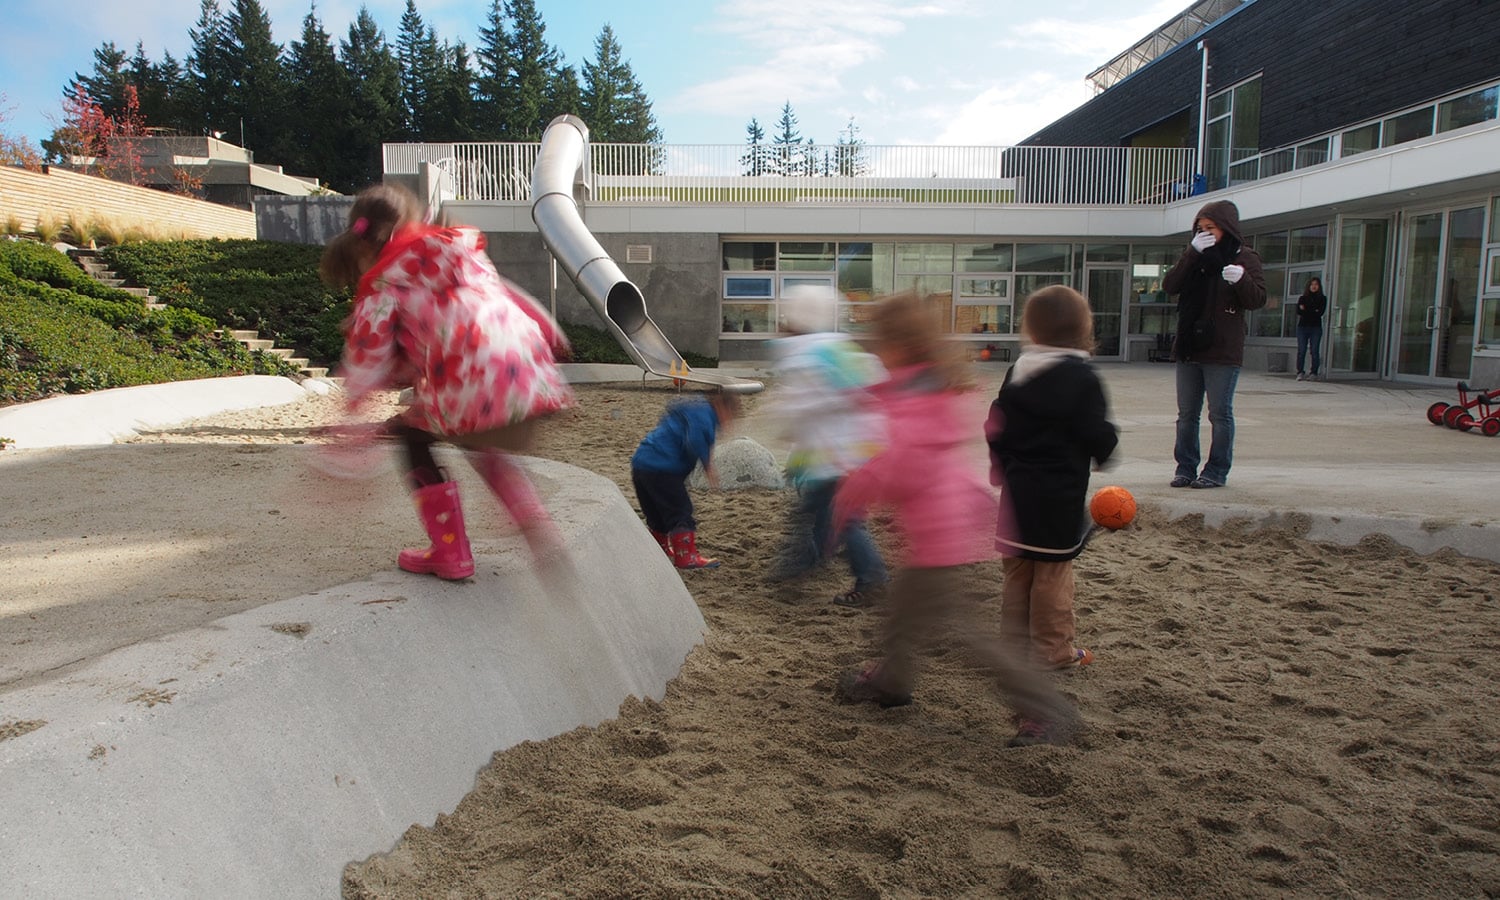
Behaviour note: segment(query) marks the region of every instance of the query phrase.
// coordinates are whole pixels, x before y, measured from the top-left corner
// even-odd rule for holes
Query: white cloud
[[[931,108],[928,114],[940,120],[941,126],[930,140],[939,145],[1014,145],[1087,101],[1093,95],[1083,80],[1063,81],[1052,75],[1037,73],[1006,84],[994,84],[956,106]]]

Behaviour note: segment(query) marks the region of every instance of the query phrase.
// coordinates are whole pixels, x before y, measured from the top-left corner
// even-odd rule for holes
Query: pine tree
[[[779,131],[773,139],[772,170],[769,174],[780,174],[784,175],[797,174],[802,166],[802,138],[797,129],[798,121],[788,99],[784,104],[778,126]]]
[[[90,75],[76,74],[64,88],[63,96],[65,101],[76,98],[79,88],[95,103],[106,116],[113,118],[121,113],[125,104],[124,87],[131,81],[126,54],[112,42],[107,41],[93,51],[94,63]]]
[[[340,183],[360,187],[378,180],[382,171],[381,146],[383,142],[394,140],[401,130],[401,92],[399,64],[385,37],[366,6],[362,6],[355,22],[350,25],[347,41],[341,42],[340,56],[351,90],[351,113],[348,120],[349,136],[338,173]]]
[[[227,135],[232,130],[238,140],[237,115],[228,106],[230,78],[226,68],[225,47],[227,40],[225,18],[216,0],[200,0],[200,15],[197,23],[189,32],[191,47],[185,63],[186,72],[185,111],[193,133],[211,134],[217,132]]]
[[[839,135],[834,153],[834,172],[839,175],[848,176],[862,176],[868,172],[868,161],[865,148],[865,143],[859,136],[859,127],[855,124],[854,117],[850,116],[847,126]]]
[[[429,92],[430,109],[424,122],[425,130],[422,140],[440,142],[472,140],[475,111],[475,75],[470,65],[467,47],[461,42],[451,45],[444,42],[438,52],[439,64],[435,81]],[[429,41],[435,44],[437,39],[434,31],[429,28]]]
[[[225,46],[226,69],[231,78],[227,98],[230,111],[235,112],[244,147],[257,153],[261,162],[276,163],[286,159],[292,145],[287,102],[289,83],[281,61],[282,47],[273,40],[270,19],[258,0],[234,0],[225,20],[227,40]]]
[[[509,140],[538,140],[547,123],[548,95],[561,64],[558,51],[546,42],[544,22],[533,0],[505,0],[505,11],[513,26],[508,40],[509,58],[511,66],[510,103],[502,111],[504,130]]]
[[[505,132],[505,110],[510,102],[512,77],[510,39],[501,0],[491,0],[485,23],[479,30],[479,41],[475,51],[476,69],[473,128],[478,140],[494,141],[510,139]]]
[[[351,111],[350,88],[344,71],[337,61],[331,38],[314,12],[310,10],[303,20],[301,39],[290,44],[287,69],[291,75],[290,93],[295,114],[292,118],[292,137],[294,144],[288,158],[281,163],[294,173],[316,177],[342,192],[354,190],[363,185],[342,180],[350,168],[339,163],[348,137],[348,122]]]
[[[576,69],[570,65],[563,65],[557,71],[548,89],[546,106],[543,111],[544,126],[560,115],[579,115],[583,107],[583,95]]]
[[[774,161],[772,155],[774,151],[766,145],[764,129],[754,117],[746,126],[746,136],[747,151],[739,158],[746,176],[759,176],[772,174]]]
[[[430,29],[426,28],[413,0],[407,0],[405,11],[401,18],[396,49],[400,70],[402,90],[402,140],[421,140],[428,129],[425,119],[429,114],[432,92],[438,79],[441,61],[435,35]]]
[[[594,61],[584,63],[583,117],[594,139],[603,142],[634,143],[660,143],[661,134],[651,109],[651,103],[628,63],[624,60],[620,46],[611,27],[606,24],[596,39]]]

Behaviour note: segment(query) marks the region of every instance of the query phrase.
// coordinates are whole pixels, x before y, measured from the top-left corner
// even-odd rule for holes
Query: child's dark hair
[[[1028,296],[1023,307],[1021,326],[1022,333],[1036,344],[1093,352],[1095,346],[1092,311],[1086,298],[1075,289],[1062,285],[1053,285],[1037,290]]]
[[[929,302],[913,290],[878,298],[871,315],[872,334],[876,342],[892,349],[905,364],[929,364],[940,377],[945,388],[951,390],[965,390],[974,386],[974,379],[958,345],[947,338],[948,330],[942,321],[943,305]]]
[[[721,390],[716,390],[709,393],[708,398],[710,403],[715,409],[716,414],[721,420],[725,418],[725,412],[732,418],[737,418],[741,415],[742,404],[739,395]]]
[[[346,230],[329,241],[320,263],[320,274],[325,283],[338,288],[352,287],[357,284],[365,270],[399,227],[419,220],[421,216],[419,202],[410,191],[396,184],[377,184],[363,190],[357,195],[349,213],[349,223]]]

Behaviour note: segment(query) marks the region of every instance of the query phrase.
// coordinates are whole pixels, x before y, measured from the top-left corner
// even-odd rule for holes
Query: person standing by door
[[[1177,418],[1174,453],[1176,467],[1171,487],[1218,488],[1227,482],[1234,442],[1233,396],[1242,362],[1247,329],[1245,312],[1266,306],[1266,293],[1261,260],[1256,251],[1243,243],[1238,209],[1232,201],[1222,200],[1208,203],[1195,215],[1191,242],[1162,283],[1167,293],[1178,295],[1178,328],[1175,342]],[[1211,429],[1211,444],[1207,461],[1199,472],[1201,458],[1199,434],[1201,412],[1206,398]]]
[[[1297,347],[1296,360],[1298,381],[1320,379],[1321,347],[1323,332],[1323,317],[1326,311],[1328,300],[1323,291],[1319,277],[1311,277],[1297,302],[1297,318],[1296,333]],[[1309,349],[1311,350],[1311,362],[1310,375],[1303,365]]]

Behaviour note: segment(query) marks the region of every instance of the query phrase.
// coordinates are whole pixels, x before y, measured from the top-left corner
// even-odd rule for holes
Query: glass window
[[[1256,180],[1260,177],[1260,157],[1255,157],[1232,165],[1230,169],[1229,184],[1233,185]]]
[[[1009,298],[1009,278],[959,278],[959,296],[963,298],[978,297]]]
[[[1232,149],[1230,158],[1232,162],[1260,153],[1259,134],[1261,99],[1261,82],[1258,77],[1235,88],[1232,109]]]
[[[1299,169],[1319,164],[1327,161],[1330,157],[1330,138],[1325,138],[1300,145],[1296,149],[1295,167]]]
[[[776,267],[776,246],[774,242],[726,242],[723,246],[723,271],[773,271]]]
[[[838,253],[838,291],[847,301],[862,302],[891,292],[893,284],[894,262],[894,245],[890,243],[855,243],[840,243]]]
[[[1455,99],[1444,102],[1438,106],[1437,121],[1437,131],[1444,132],[1495,119],[1497,114],[1497,97],[1500,97],[1500,87],[1493,86]]]
[[[1377,122],[1343,132],[1341,139],[1341,155],[1345,157],[1375,149],[1380,146],[1380,135],[1381,125]]]
[[[1269,177],[1290,171],[1294,168],[1296,151],[1292,148],[1287,148],[1276,152],[1265,154],[1261,158],[1260,177]]]
[[[776,332],[774,306],[770,304],[751,304],[725,303],[722,307],[722,328],[724,333],[747,333],[768,334]]]
[[[1228,145],[1230,121],[1226,118],[1209,124],[1206,137],[1206,160],[1205,171],[1210,191],[1227,187],[1229,157]]]
[[[1129,246],[1122,244],[1091,244],[1086,247],[1085,260],[1092,262],[1127,262],[1129,258]]]
[[[833,271],[836,266],[835,244],[831,243],[815,242],[781,242],[780,247],[779,259],[781,271]]]
[[[1009,334],[1011,330],[1011,308],[1009,304],[959,304],[954,309],[954,321],[953,330],[955,334]]]
[[[1016,298],[1026,298],[1032,293],[1046,286],[1058,284],[1067,285],[1070,280],[1069,276],[1057,274],[1045,274],[1041,275],[1017,275],[1015,279]]]
[[[1260,337],[1283,337],[1283,310],[1286,285],[1286,269],[1266,268],[1264,273],[1267,301],[1264,308],[1250,312],[1249,330],[1251,334]]]
[[[724,277],[724,297],[728,299],[769,299],[774,297],[774,276],[740,276],[730,275]]]
[[[897,270],[904,273],[953,273],[954,253],[954,245],[950,243],[902,243],[897,245]]]
[[[1433,107],[1428,107],[1387,119],[1384,123],[1382,146],[1389,146],[1428,136],[1433,133]]]
[[[1212,120],[1229,114],[1231,110],[1231,92],[1225,91],[1210,98],[1208,108],[1208,118]]]
[[[1131,261],[1138,266],[1146,265],[1163,266],[1162,275],[1174,265],[1181,253],[1181,247],[1174,245],[1133,245]]]
[[[1500,197],[1494,197],[1491,202],[1489,233],[1489,243],[1500,243]]]
[[[1047,244],[1018,244],[1016,250],[1016,272],[1067,272],[1071,270],[1071,246],[1066,243],[1049,243]]]
[[[1292,264],[1320,261],[1326,259],[1327,225],[1319,225],[1291,230],[1289,260]]]
[[[923,296],[938,295],[943,295],[951,298],[953,289],[953,279],[951,275],[897,275],[895,279],[895,287],[898,292],[912,290]]]
[[[985,243],[981,244],[958,244],[956,250],[959,272],[1008,272],[1012,270],[1013,262],[1013,246],[1009,243]]]
[[[1263,265],[1276,265],[1283,264],[1287,261],[1288,241],[1288,232],[1276,232],[1254,236],[1251,240],[1251,244],[1262,258]]]

